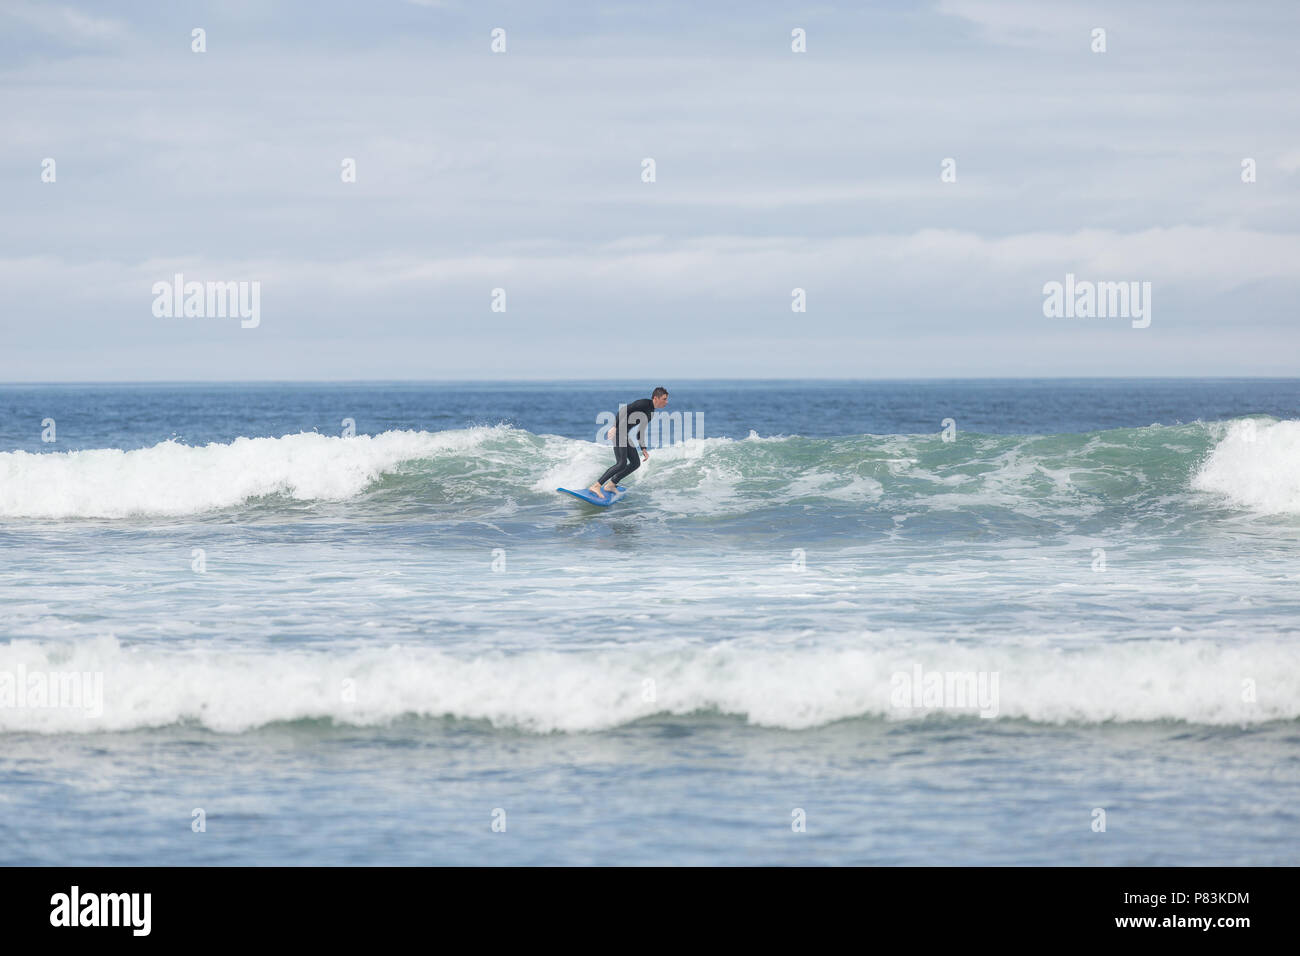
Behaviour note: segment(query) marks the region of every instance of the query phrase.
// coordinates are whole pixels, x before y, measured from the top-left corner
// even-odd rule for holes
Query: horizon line
[[[371,379],[217,379],[55,380],[2,381],[0,388],[64,386],[147,386],[270,385],[409,385],[504,384],[603,384],[624,385],[629,379],[595,378],[375,378]],[[1116,376],[1063,375],[1059,376],[912,376],[864,378],[822,377],[741,377],[679,378],[678,383],[704,384],[749,383],[856,383],[960,382],[1065,382],[1076,381],[1119,382],[1172,381],[1262,381],[1291,382],[1300,381],[1300,376],[1260,375],[1184,375]]]

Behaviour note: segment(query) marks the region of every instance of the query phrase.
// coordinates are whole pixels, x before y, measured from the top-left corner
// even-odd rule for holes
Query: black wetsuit
[[[639,468],[641,461],[639,451],[633,443],[635,439],[643,448],[646,443],[646,429],[655,409],[651,399],[645,398],[630,403],[620,408],[615,427],[614,447],[616,462],[597,480],[601,486],[612,480],[616,485],[624,478]]]

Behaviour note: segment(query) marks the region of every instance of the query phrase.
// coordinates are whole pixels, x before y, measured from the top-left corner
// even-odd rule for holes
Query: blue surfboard
[[[579,490],[574,490],[563,488],[557,488],[557,491],[571,495],[587,503],[599,506],[606,507],[621,499],[627,491],[623,486],[617,486],[617,491],[613,493],[605,492],[603,499],[597,498],[589,491],[585,489]]]

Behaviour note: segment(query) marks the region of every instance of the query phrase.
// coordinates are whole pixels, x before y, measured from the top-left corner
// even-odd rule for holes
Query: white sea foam
[[[661,713],[720,712],[763,726],[801,730],[856,716],[910,721],[934,712],[935,708],[898,708],[892,677],[921,666],[926,672],[998,673],[997,716],[1049,723],[1177,721],[1218,726],[1300,719],[1300,647],[1268,642],[1226,646],[1194,641],[1129,642],[1066,652],[1043,646],[872,648],[757,648],[738,643],[705,647],[681,643],[570,652],[543,651],[465,656],[408,646],[345,651],[289,650],[237,652],[121,645],[111,637],[74,645],[24,640],[0,646],[0,671],[103,673],[103,714],[94,718],[77,708],[15,707],[0,700],[0,732],[96,733],[194,722],[215,731],[237,733],[280,721],[325,717],[341,724],[374,725],[405,715],[450,716],[533,732],[598,731]]]
[[[1231,422],[1226,433],[1200,467],[1192,481],[1192,488],[1222,494],[1235,505],[1264,514],[1300,514],[1300,420],[1271,421],[1248,419]]]
[[[20,451],[0,453],[0,516],[40,518],[114,518],[132,515],[185,515],[234,506],[262,496],[280,494],[302,500],[337,500],[354,496],[379,477],[405,462],[471,448],[496,431],[490,427],[443,432],[391,431],[375,436],[336,437],[307,432],[278,438],[240,438],[228,444],[190,446],[171,441],[136,450],[102,449],[34,454]]]

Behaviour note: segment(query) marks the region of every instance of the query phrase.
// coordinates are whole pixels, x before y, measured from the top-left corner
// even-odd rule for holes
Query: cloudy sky
[[[1300,3],[952,1],[856,3],[492,2],[419,0],[52,3],[0,0],[0,288],[0,381],[335,379],[1110,376],[1294,375],[1300,350]],[[1046,319],[1042,286],[1069,273],[1081,280],[1151,282],[1151,327],[1135,330],[1126,318]],[[179,272],[188,280],[260,282],[260,326],[244,329],[237,319],[155,317],[152,285]],[[793,288],[806,289],[807,313],[791,311]],[[791,52],[793,29],[806,30],[807,53]],[[505,30],[506,53],[491,51],[493,29]],[[940,181],[944,159],[955,160],[956,182]],[[206,52],[191,51],[193,29],[205,30]],[[495,288],[506,289],[506,312],[491,310]],[[356,183],[342,181],[344,159],[356,160]],[[643,159],[655,160],[656,182],[642,182]],[[1256,182],[1241,181],[1245,158],[1255,160]],[[1095,28],[1105,29],[1105,53],[1093,52]]]

